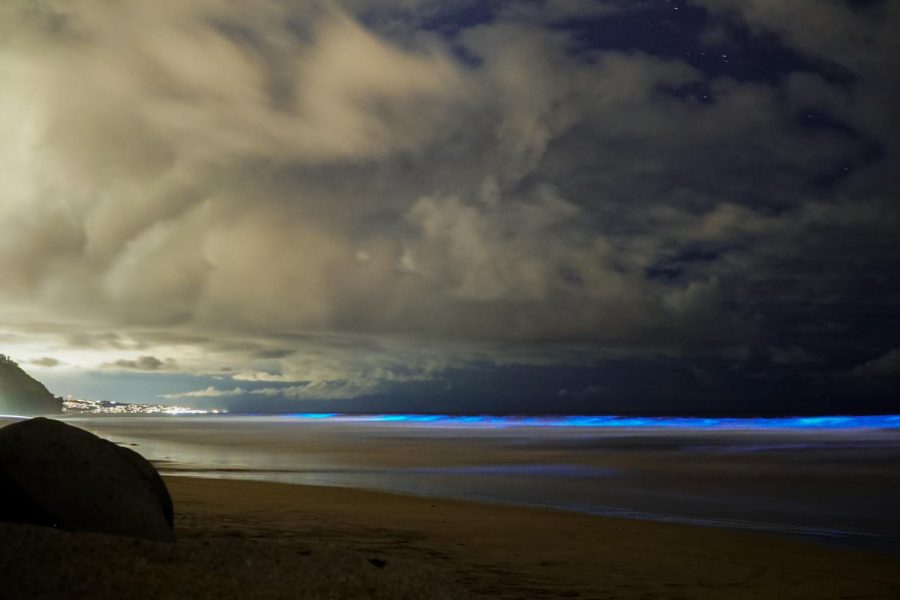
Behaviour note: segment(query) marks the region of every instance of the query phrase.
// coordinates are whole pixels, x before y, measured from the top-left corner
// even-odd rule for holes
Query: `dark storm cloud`
[[[121,359],[114,362],[103,365],[103,368],[112,369],[142,371],[156,371],[167,370],[171,371],[177,368],[176,362],[172,359],[161,360],[153,356],[148,356],[140,356],[135,359]]]
[[[771,359],[775,364],[782,365],[803,364],[816,363],[821,361],[821,359],[802,347],[794,345],[786,347],[776,347],[770,348],[769,352]]]
[[[49,368],[60,366],[61,362],[57,359],[50,357],[42,357],[34,360],[30,363],[40,367]]]
[[[624,3],[565,0],[515,3],[347,2],[335,6],[267,0],[250,6],[219,0],[184,3],[131,0],[113,5],[85,2],[11,2],[0,8],[0,134],[0,160],[6,176],[0,208],[0,305],[19,322],[52,320],[73,349],[177,357],[177,369],[196,374],[232,368],[237,381],[269,382],[268,393],[296,398],[349,398],[441,378],[445,371],[475,365],[597,364],[611,357],[728,357],[730,373],[753,375],[754,362],[841,372],[870,360],[872,346],[884,347],[900,291],[890,274],[900,268],[896,205],[888,192],[897,186],[897,53],[895,5],[723,0]],[[109,356],[98,363],[146,370],[140,359]],[[828,321],[845,333],[807,332]]]
[[[884,355],[863,364],[854,369],[854,373],[862,377],[892,379],[897,380],[900,376],[900,348],[891,351]]]

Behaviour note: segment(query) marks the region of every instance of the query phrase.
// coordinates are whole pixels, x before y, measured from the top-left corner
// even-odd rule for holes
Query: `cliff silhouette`
[[[57,414],[62,413],[62,399],[53,395],[44,385],[30,376],[14,361],[8,356],[0,354],[0,414],[33,416],[34,415]]]

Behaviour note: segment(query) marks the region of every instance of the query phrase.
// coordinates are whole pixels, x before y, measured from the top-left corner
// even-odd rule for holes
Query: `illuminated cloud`
[[[221,389],[210,386],[204,389],[192,391],[168,394],[161,395],[160,397],[167,400],[171,400],[197,398],[215,398],[237,396],[243,395],[248,392],[242,388],[238,387],[231,389]]]
[[[819,322],[838,322],[849,337],[880,328],[839,311],[868,297],[889,306],[899,293],[887,280],[900,260],[893,230],[898,211],[888,191],[897,187],[896,105],[885,101],[895,87],[897,8],[885,2],[864,10],[840,3],[811,9],[808,2],[700,0],[682,5],[698,22],[684,50],[645,33],[604,45],[633,24],[674,18],[645,3],[563,1],[484,6],[411,0],[320,3],[129,0],[117,3],[14,0],[0,7],[0,161],[4,175],[0,213],[0,324],[8,350],[47,368],[46,355],[61,356],[59,368],[224,378],[241,385],[196,389],[230,396],[339,399],[376,395],[484,368],[593,368],[612,360],[684,361],[685,381],[695,381],[693,360],[726,362],[702,367],[756,379],[755,364],[838,371],[865,358],[841,354],[851,345],[822,333],[809,345],[803,338]],[[754,56],[754,35],[785,60],[733,67],[728,56]],[[591,383],[559,381],[552,389],[583,389]]]

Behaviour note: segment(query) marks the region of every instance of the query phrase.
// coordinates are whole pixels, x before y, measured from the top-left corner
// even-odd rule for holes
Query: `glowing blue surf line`
[[[900,415],[848,416],[824,416],[757,418],[664,417],[634,417],[607,415],[601,416],[553,416],[543,417],[474,415],[470,416],[415,414],[390,414],[350,415],[335,413],[296,413],[281,416],[288,419],[345,422],[399,423],[430,424],[440,426],[534,427],[635,428],[696,429],[730,430],[735,429],[805,429],[828,430],[857,429],[900,429]]]

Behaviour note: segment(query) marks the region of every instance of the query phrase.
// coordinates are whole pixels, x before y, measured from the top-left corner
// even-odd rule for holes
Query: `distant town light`
[[[70,395],[65,397],[63,401],[63,412],[69,414],[157,414],[180,415],[211,414],[221,414],[228,411],[218,409],[210,410],[197,409],[188,407],[157,404],[145,404],[123,403],[108,401],[89,400],[76,398]]]

